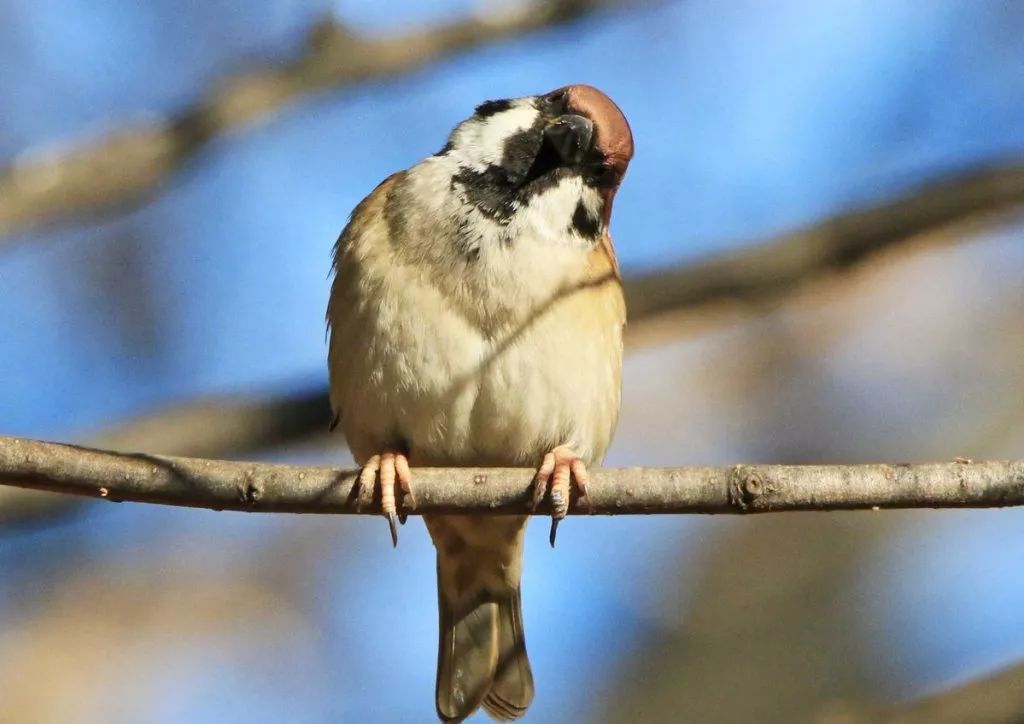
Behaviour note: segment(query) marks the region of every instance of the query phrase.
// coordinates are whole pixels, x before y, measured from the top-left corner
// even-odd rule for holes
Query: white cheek
[[[515,301],[528,308],[541,304],[550,297],[551,293],[579,275],[584,269],[586,255],[594,244],[594,239],[581,237],[572,227],[572,217],[579,202],[596,215],[601,199],[596,191],[584,185],[580,178],[567,178],[546,191],[531,198],[529,204],[516,210],[507,226],[501,227],[488,219],[475,219],[484,237],[476,273],[486,280],[486,285],[498,298]]]
[[[513,136],[532,127],[538,117],[538,112],[529,101],[518,101],[516,105],[509,109],[495,114],[485,119],[475,119],[467,122],[457,130],[453,139],[460,164],[478,171],[484,171],[489,165],[498,164],[503,156],[506,141]]]
[[[573,229],[572,220],[578,203],[582,203],[592,217],[599,217],[600,196],[597,191],[586,186],[578,176],[561,180],[557,185],[532,197],[527,205],[517,210],[509,224],[508,233],[514,238],[526,238],[546,245],[588,247],[593,243],[593,239],[584,239]]]

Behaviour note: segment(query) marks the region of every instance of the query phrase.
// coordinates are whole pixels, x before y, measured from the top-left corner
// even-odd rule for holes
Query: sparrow
[[[633,154],[632,130],[619,107],[598,88],[573,84],[542,95],[487,101],[455,127],[441,151],[387,178],[355,208],[334,249],[333,279],[328,306],[330,396],[333,410],[360,469],[359,485],[379,486],[382,511],[397,545],[396,487],[414,508],[411,466],[482,466],[535,467],[534,503],[551,496],[553,546],[557,524],[568,512],[572,482],[580,499],[586,502],[587,466],[600,463],[611,440],[619,411],[623,328],[626,315],[619,270],[608,231],[613,201]],[[439,621],[436,708],[441,721],[462,721],[481,706],[496,720],[522,717],[534,697],[534,681],[526,651],[520,595],[525,515],[424,515],[437,555]]]

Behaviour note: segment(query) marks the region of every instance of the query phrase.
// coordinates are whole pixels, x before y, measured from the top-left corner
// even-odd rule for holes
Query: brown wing
[[[608,306],[607,314],[614,318],[619,318],[624,326],[626,319],[626,311],[621,280],[621,274],[610,236],[606,231],[588,255],[588,272],[587,276],[589,285],[593,286],[598,301]]]
[[[407,172],[402,171],[389,176],[356,206],[333,248],[333,280],[326,314],[327,334],[329,338],[328,368],[331,384],[332,430],[340,419],[340,394],[338,382],[343,379],[347,346],[344,330],[344,321],[360,303],[360,281],[364,264],[375,248],[380,252],[389,248],[387,241],[388,228],[385,211],[391,191]]]
[[[621,276],[619,267],[610,235],[606,230],[591,253],[589,261],[592,272],[596,273],[609,272],[614,276],[614,278],[621,281]]]
[[[342,231],[333,248],[333,256],[332,271],[334,276],[327,314],[327,323],[329,331],[332,323],[332,308],[336,303],[336,298],[339,294],[343,295],[345,291],[341,286],[344,282],[343,268],[347,258],[363,238],[371,230],[387,234],[387,229],[383,215],[390,194],[395,185],[407,174],[404,170],[391,175],[385,179],[355,207],[346,226]]]

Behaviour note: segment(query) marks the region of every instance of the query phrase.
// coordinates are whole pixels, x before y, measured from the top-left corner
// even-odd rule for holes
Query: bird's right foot
[[[362,468],[357,482],[361,490],[372,486],[379,480],[381,495],[381,505],[382,513],[388,520],[393,546],[397,546],[398,538],[398,522],[405,523],[406,516],[397,512],[395,489],[396,481],[404,494],[409,497],[409,505],[416,506],[411,487],[411,472],[407,456],[402,452],[386,451],[370,458]]]
[[[559,522],[566,517],[570,506],[571,484],[575,482],[580,498],[591,508],[591,502],[587,492],[588,474],[584,463],[575,452],[570,445],[559,445],[546,454],[535,476],[533,507],[537,507],[546,495],[550,493],[552,522],[549,538],[550,545],[554,547]]]

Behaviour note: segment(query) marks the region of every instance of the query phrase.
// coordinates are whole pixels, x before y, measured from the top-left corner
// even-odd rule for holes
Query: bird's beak
[[[573,164],[580,163],[591,147],[593,139],[593,122],[583,116],[572,114],[567,114],[554,119],[545,129],[544,133],[547,140],[565,163]]]

